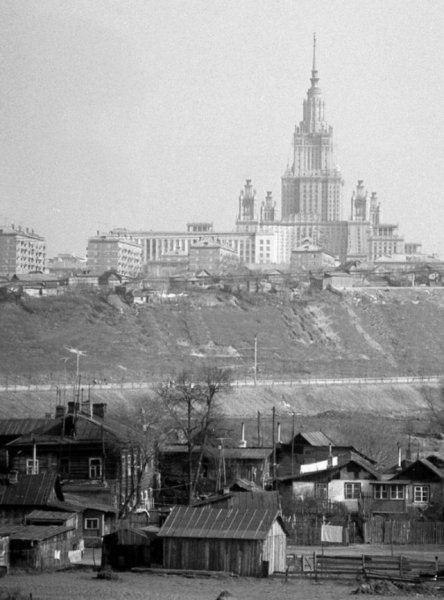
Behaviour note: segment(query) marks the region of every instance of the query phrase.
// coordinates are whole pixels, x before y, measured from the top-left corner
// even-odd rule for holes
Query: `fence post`
[[[314,552],[313,555],[313,562],[314,576],[316,582],[318,580],[317,571],[317,565],[316,552]]]
[[[404,576],[403,575],[403,557],[402,554],[399,558],[399,569],[400,577]]]

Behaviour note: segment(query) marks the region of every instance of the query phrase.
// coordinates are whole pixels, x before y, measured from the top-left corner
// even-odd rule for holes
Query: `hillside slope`
[[[113,294],[86,293],[36,299],[28,298],[19,303],[6,302],[0,303],[0,356],[3,381],[59,382],[72,381],[76,368],[76,357],[65,348],[74,347],[87,353],[80,361],[80,370],[84,381],[100,380],[117,381],[162,378],[185,367],[215,362],[232,367],[238,378],[251,377],[254,361],[254,335],[258,335],[258,371],[261,377],[301,377],[439,374],[444,363],[444,335],[440,326],[444,319],[444,288],[391,289],[358,291],[341,296],[327,292],[319,292],[295,301],[282,300],[275,295],[249,295],[241,298],[220,293],[196,293],[168,304],[130,307]]]

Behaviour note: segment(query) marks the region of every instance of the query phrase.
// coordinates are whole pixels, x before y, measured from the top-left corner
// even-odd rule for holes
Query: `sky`
[[[269,189],[279,204],[281,180],[290,157],[293,128],[302,118],[302,102],[310,84],[313,32],[317,35],[317,62],[328,122],[333,127],[337,162],[343,174],[343,218],[349,218],[350,195],[361,178],[369,192],[378,192],[384,222],[398,223],[407,241],[423,242],[423,250],[444,255],[442,173],[444,166],[444,70],[441,63],[444,56],[444,2],[440,0],[219,0],[2,0],[0,7],[0,199],[0,224],[16,224],[33,229],[46,238],[48,257],[64,251],[85,255],[88,237],[120,226],[135,230],[184,230],[189,221],[212,221],[216,230],[234,230],[239,194],[246,178],[251,178],[261,201]]]

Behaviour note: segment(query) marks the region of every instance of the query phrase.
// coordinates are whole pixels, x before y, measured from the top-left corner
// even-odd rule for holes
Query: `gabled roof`
[[[31,475],[23,475],[18,479],[17,483],[0,484],[0,506],[47,506],[55,495],[55,488],[58,475],[54,472],[46,472],[41,474]]]
[[[313,469],[313,471],[305,472],[301,470],[296,474],[275,478],[279,481],[306,480],[309,481],[321,473],[335,472],[350,464],[355,464],[370,474],[377,479],[380,479],[380,474],[369,461],[363,459],[360,455],[352,452],[341,455],[332,457],[332,459],[338,459],[330,461],[328,460],[319,461],[320,467],[319,469]],[[306,467],[309,465],[302,465],[302,467]]]
[[[278,519],[284,529],[281,519],[276,511],[261,509],[248,510],[232,509],[219,509],[184,507],[173,507],[173,509],[160,530],[158,536],[169,538],[231,539],[262,540],[266,538],[274,521]]]
[[[393,480],[400,479],[405,479],[412,480],[416,479],[410,475],[419,467],[423,467],[428,470],[429,470],[432,475],[436,477],[440,480],[444,480],[444,470],[439,468],[434,464],[430,461],[426,459],[419,459],[414,462],[410,464],[403,469],[397,473],[392,477]]]
[[[297,444],[298,437],[302,442],[305,442],[309,445],[315,447],[321,447],[336,446],[335,442],[326,436],[323,432],[319,431],[314,431],[310,432],[300,432],[295,435],[294,439]],[[292,439],[291,439],[284,445],[292,445]]]

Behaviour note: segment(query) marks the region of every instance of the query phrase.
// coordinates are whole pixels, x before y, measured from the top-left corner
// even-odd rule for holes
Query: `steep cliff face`
[[[308,294],[296,301],[285,300],[274,294],[254,294],[241,297],[214,292],[205,292],[170,298],[168,303],[133,308],[123,303],[115,295],[71,294],[54,298],[28,299],[18,304],[7,302],[0,304],[0,354],[2,378],[19,381],[70,381],[76,370],[76,356],[65,347],[80,349],[87,354],[80,359],[80,370],[85,381],[105,379],[109,381],[158,379],[186,367],[216,362],[231,367],[238,378],[252,377],[255,352],[255,336],[257,336],[257,373],[260,378],[336,377],[440,374],[444,361],[444,335],[441,325],[444,321],[444,288],[392,289],[349,292],[341,296],[327,292]]]

